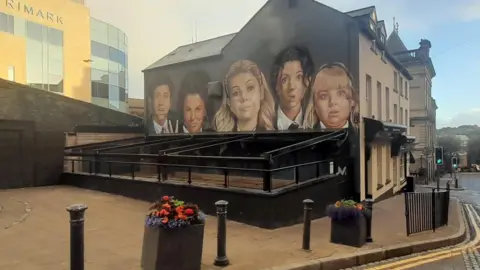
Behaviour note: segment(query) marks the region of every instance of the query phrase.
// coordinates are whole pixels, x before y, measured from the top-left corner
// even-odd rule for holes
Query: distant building
[[[119,111],[127,112],[128,85],[127,56],[128,46],[127,36],[119,29],[109,24],[90,17],[90,11],[84,4],[84,0],[55,0],[29,1],[5,0],[0,5],[0,50],[2,54],[0,58],[0,78],[31,86],[37,88]]]
[[[423,39],[419,42],[420,47],[418,49],[408,50],[402,41],[398,33],[398,28],[391,33],[388,39],[387,44],[388,48],[410,73],[414,79],[410,83],[410,87],[405,94],[410,103],[410,108],[408,117],[410,121],[410,128],[412,136],[416,136],[416,144],[412,153],[417,162],[410,167],[412,171],[416,171],[421,167],[426,168],[428,179],[433,180],[436,164],[434,160],[434,150],[436,143],[436,110],[438,109],[435,100],[432,96],[432,80],[436,74],[432,61],[429,55],[431,45],[430,41]]]
[[[128,100],[128,107],[129,105],[128,112],[129,114],[137,116],[142,118],[144,117],[145,109],[144,99],[130,98]]]
[[[456,135],[456,137],[460,142],[460,150],[464,152],[468,151],[467,150],[469,139],[466,135]]]

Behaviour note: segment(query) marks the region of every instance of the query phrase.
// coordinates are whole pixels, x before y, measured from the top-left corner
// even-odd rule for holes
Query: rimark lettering
[[[14,0],[5,0],[6,6],[7,7],[16,11],[25,13],[29,15],[33,16],[55,23],[59,24],[63,24],[63,18],[51,12],[46,11],[41,9],[37,9],[30,5]]]

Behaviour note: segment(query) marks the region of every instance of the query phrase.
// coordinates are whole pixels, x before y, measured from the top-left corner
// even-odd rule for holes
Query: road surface
[[[419,270],[480,270],[480,251],[475,247],[467,248],[463,245],[456,248],[451,248],[446,250],[442,250],[413,255],[402,258],[394,259],[387,262],[380,263],[369,266],[361,266],[353,269],[384,270],[404,270],[404,269]],[[459,186],[465,190],[451,190],[451,196],[460,200],[461,203],[472,211],[465,211],[470,214],[471,222],[478,225],[470,228],[471,234],[469,238],[472,240],[478,235],[480,238],[480,173],[466,173],[464,174],[457,174],[459,181]]]

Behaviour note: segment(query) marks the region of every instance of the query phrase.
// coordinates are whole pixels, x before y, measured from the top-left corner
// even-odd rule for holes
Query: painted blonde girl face
[[[258,117],[259,109],[260,111],[261,93],[261,88],[257,78],[248,72],[243,72],[232,76],[229,80],[228,84],[229,92],[229,102],[230,108],[232,112],[236,117],[240,121],[246,121],[251,120]]]
[[[353,106],[352,91],[348,76],[345,74],[328,74],[322,70],[317,75],[312,90],[314,93],[314,99],[315,111],[319,120],[320,120],[326,128],[342,128],[347,124],[350,117],[350,113]]]

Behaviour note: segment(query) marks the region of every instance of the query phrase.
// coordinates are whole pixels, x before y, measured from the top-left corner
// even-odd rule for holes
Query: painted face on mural
[[[203,100],[198,93],[197,94],[189,95],[185,97],[183,110],[184,120],[184,124],[189,133],[193,133],[200,132],[202,129],[203,124],[206,114],[205,104]]]
[[[301,103],[303,99],[305,93],[307,82],[305,77],[303,71],[300,61],[287,61],[283,66],[283,68],[279,74],[279,83],[277,83],[277,94],[280,100],[280,107],[285,111],[297,109],[301,108]]]
[[[154,110],[155,114],[154,117],[157,122],[162,125],[164,124],[165,120],[167,120],[168,115],[171,105],[171,94],[170,89],[168,85],[164,84],[165,85],[160,85],[156,87],[154,91],[153,102]]]
[[[327,128],[342,128],[348,125],[351,111],[354,105],[354,102],[352,98],[352,92],[351,83],[346,71],[341,68],[335,66],[330,68],[325,68],[319,71],[316,76],[314,84],[312,88],[313,94],[315,111],[320,122]]]
[[[258,81],[255,76],[248,72],[244,72],[235,75],[231,77],[229,81],[230,97],[230,107],[232,112],[236,117],[239,125],[243,122],[248,122],[257,119],[259,110],[260,110],[261,92],[260,85]]]

